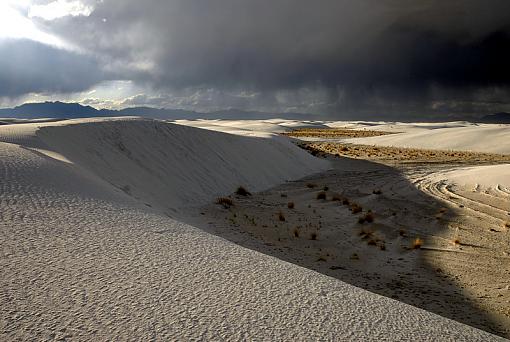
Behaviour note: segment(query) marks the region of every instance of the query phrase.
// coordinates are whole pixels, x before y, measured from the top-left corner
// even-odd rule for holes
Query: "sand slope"
[[[167,217],[161,211],[145,207],[135,198],[145,185],[151,189],[139,195],[159,199],[152,186],[166,186],[161,192],[169,191],[167,201],[177,206],[188,198],[172,192],[185,185],[188,191],[202,190],[200,200],[243,180],[256,188],[268,186],[290,172],[295,176],[322,167],[287,144],[269,140],[259,142],[184,128],[162,127],[151,121],[92,120],[86,123],[44,125],[35,138],[27,132],[10,132],[11,143],[15,137],[20,144],[0,142],[0,306],[0,340],[18,340],[68,339],[75,340],[149,340],[189,339],[276,340],[501,340],[495,336],[407,305],[368,292],[314,272],[244,248]],[[124,192],[109,184],[119,179],[129,180],[133,190]],[[165,182],[166,172],[172,177],[182,177],[175,188]],[[65,161],[47,156],[46,149],[65,156]],[[158,177],[158,171],[161,179],[156,185],[141,177]],[[157,149],[158,144],[171,137],[164,149]],[[256,149],[261,151],[260,159],[250,158]],[[262,155],[275,164],[263,163]],[[210,169],[192,169],[202,164]],[[277,178],[264,179],[275,172]],[[22,146],[23,141],[30,143],[31,147]],[[131,179],[128,172],[138,172]],[[155,160],[168,160],[158,165]],[[277,173],[279,167],[289,168]]]

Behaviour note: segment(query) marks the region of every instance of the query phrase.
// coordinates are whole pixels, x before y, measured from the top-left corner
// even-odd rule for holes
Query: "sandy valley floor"
[[[393,148],[379,149],[368,146],[357,146],[357,159],[338,158],[334,155],[345,145],[339,147],[319,154],[333,162],[333,169],[295,182],[290,182],[263,192],[247,196],[231,195],[233,204],[229,209],[214,203],[194,212],[193,223],[239,244],[318,271],[363,288],[425,309],[441,315],[510,338],[510,191],[503,188],[490,189],[453,186],[433,180],[435,176],[471,163],[506,162],[507,156],[460,153],[453,154],[452,161],[458,163],[446,163],[448,156],[440,152],[430,155],[430,151],[418,150],[396,153]]]

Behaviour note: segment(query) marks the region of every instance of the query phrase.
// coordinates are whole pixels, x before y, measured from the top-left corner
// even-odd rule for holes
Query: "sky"
[[[86,104],[98,108],[118,108],[144,106],[212,111],[231,108],[272,112],[297,112],[326,115],[336,118],[441,118],[477,115],[510,110],[510,0],[415,0],[323,0],[319,1],[299,0],[36,0],[1,0],[0,5],[0,107],[11,107],[22,103],[56,100]]]

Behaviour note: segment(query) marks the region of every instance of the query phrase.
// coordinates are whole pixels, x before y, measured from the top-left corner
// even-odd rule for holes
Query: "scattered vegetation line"
[[[498,163],[505,163],[510,162],[510,155],[464,151],[433,150],[412,148],[390,147],[352,144],[331,142],[301,142],[297,145],[306,150],[313,155],[321,157],[331,156],[384,161],[415,162],[426,162],[471,164]]]
[[[221,205],[226,209],[231,208],[229,207],[233,206],[233,200],[227,197],[220,197],[216,199],[216,203]]]
[[[359,129],[333,128],[300,128],[289,132],[281,133],[284,135],[294,137],[309,137],[332,138],[337,138],[342,137],[347,138],[351,138],[368,137],[385,135],[394,133],[390,132],[376,131],[371,130]]]

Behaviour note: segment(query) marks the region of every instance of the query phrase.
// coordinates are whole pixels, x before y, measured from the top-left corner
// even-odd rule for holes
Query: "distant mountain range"
[[[98,110],[90,106],[86,106],[76,103],[65,103],[57,101],[58,102],[28,103],[12,108],[0,109],[0,118],[36,119],[37,118],[52,118],[67,119],[93,117],[134,116],[163,119],[264,119],[279,118],[301,120],[306,120],[312,117],[317,118],[311,114],[293,113],[268,113],[262,112],[237,110],[233,109],[206,113],[176,109],[162,109],[146,107],[136,107],[117,110],[102,109]]]
[[[479,120],[479,122],[488,123],[499,123],[510,124],[510,113],[502,112],[498,113],[497,113],[486,115]]]

